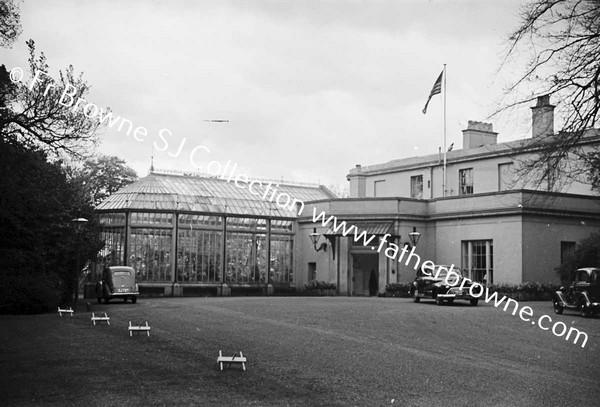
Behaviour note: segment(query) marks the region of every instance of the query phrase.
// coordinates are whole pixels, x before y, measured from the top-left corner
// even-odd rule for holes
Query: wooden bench
[[[71,317],[73,317],[73,313],[74,313],[73,309],[71,307],[64,309],[60,309],[62,308],[58,307],[58,312],[61,317],[63,313],[67,313],[70,314]]]
[[[246,370],[246,365],[245,365],[247,361],[245,357],[243,357],[243,355],[241,351],[240,350],[240,355],[235,354],[232,356],[223,356],[221,350],[219,352],[219,356],[217,360],[217,363],[219,363],[221,372],[223,369],[223,363],[228,363],[228,367],[229,366],[233,363],[239,363],[241,364],[244,371]]]
[[[91,322],[92,321],[94,325],[96,325],[96,321],[103,322],[101,321],[106,321],[109,326],[110,324],[110,319],[107,315],[107,313],[104,313],[104,316],[95,316],[94,312],[93,314],[92,312]]]
[[[128,328],[130,336],[130,338],[135,330],[138,334],[142,331],[145,331],[147,334],[147,336],[150,336],[150,332],[151,328],[148,324],[147,320],[145,324],[146,325],[140,325],[136,326],[132,325],[131,321],[129,321],[129,328]]]

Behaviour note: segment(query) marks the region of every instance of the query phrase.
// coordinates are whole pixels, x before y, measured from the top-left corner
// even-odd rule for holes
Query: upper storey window
[[[384,196],[384,188],[385,180],[377,180],[379,181],[374,181],[374,197],[380,197]]]
[[[465,195],[474,193],[473,186],[473,168],[469,168],[467,169],[463,169],[459,170],[459,195]]]
[[[513,186],[514,180],[513,182],[514,174],[514,163],[503,163],[498,165],[498,190],[501,191],[509,190]]]
[[[422,174],[417,176],[413,176],[410,178],[411,192],[411,198],[423,199],[423,178]]]

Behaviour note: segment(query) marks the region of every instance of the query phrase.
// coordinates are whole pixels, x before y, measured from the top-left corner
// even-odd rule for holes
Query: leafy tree
[[[569,283],[573,278],[573,274],[578,268],[587,267],[596,267],[600,266],[600,233],[592,233],[590,236],[580,241],[576,246],[575,250],[567,256],[561,265],[556,271],[562,282],[565,284]]]
[[[599,122],[600,116],[600,2],[596,0],[533,0],[521,10],[520,26],[509,36],[509,47],[502,67],[508,72],[513,71],[512,60],[522,67],[521,58],[525,57],[528,62],[518,74],[516,79],[508,88],[505,96],[512,101],[506,102],[500,112],[524,104],[529,106],[539,95],[553,95],[553,99],[560,101],[557,111],[564,121],[558,135],[530,139],[523,147],[536,149],[538,156],[521,164],[520,175],[532,174],[539,185],[546,184],[550,190],[560,186],[557,182],[562,179],[590,182],[596,190],[600,191],[598,180],[600,173],[599,149],[583,149],[580,144],[582,137],[593,132],[600,135],[600,131],[589,130]]]
[[[80,171],[81,178],[93,199],[93,203],[97,205],[113,193],[137,180],[138,177],[136,172],[126,164],[124,160],[115,156],[100,155],[85,160],[83,167]]]
[[[0,116],[0,132],[5,138],[30,147],[40,146],[58,153],[63,152],[76,155],[90,150],[97,142],[97,131],[102,124],[91,107],[86,112],[82,106],[75,110],[76,101],[80,98],[86,100],[90,86],[82,79],[82,74],[76,75],[71,64],[64,72],[59,71],[59,80],[55,81],[49,74],[49,67],[43,52],[36,58],[34,42],[30,39],[27,43],[29,50],[29,78],[25,78],[24,73],[16,66],[11,77],[3,65],[0,70],[0,88],[5,89],[8,93],[2,97],[2,112]],[[62,97],[65,90],[74,95]]]
[[[93,258],[103,245],[100,239],[99,226],[94,216],[94,210],[89,201],[86,191],[73,182],[68,181],[60,162],[49,162],[46,153],[39,149],[30,149],[11,141],[0,138],[0,234],[0,273],[6,276],[11,276],[21,283],[28,281],[28,276],[37,276],[41,278],[56,275],[62,280],[63,303],[71,303],[76,296],[77,260],[79,256],[81,266],[85,263],[85,259]],[[88,224],[81,234],[76,231],[72,219],[81,217],[88,219]]]
[[[20,23],[20,14],[18,6],[14,0],[0,0],[0,46],[5,47],[11,47],[22,31]]]

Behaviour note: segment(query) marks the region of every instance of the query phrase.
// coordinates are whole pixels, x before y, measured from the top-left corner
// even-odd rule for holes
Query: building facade
[[[577,182],[556,183],[563,186],[560,192],[535,191],[532,179],[519,174],[519,165],[536,155],[535,149],[528,147],[530,139],[499,144],[491,124],[470,121],[463,133],[463,148],[447,152],[445,174],[442,154],[402,159],[365,167],[358,165],[348,173],[351,199],[315,201],[317,209],[357,227],[377,237],[366,246],[352,234],[345,236],[306,214],[298,219],[298,234],[311,234],[315,226],[322,240],[315,248],[307,239],[299,240],[299,258],[310,277],[316,269],[316,279],[338,283],[339,293],[351,295],[370,295],[375,277],[378,292],[383,292],[388,283],[409,283],[414,279],[416,263],[429,260],[437,264],[453,265],[461,269],[468,278],[485,284],[559,281],[554,271],[568,251],[573,250],[577,241],[600,229],[600,199],[588,184]],[[532,138],[553,134],[553,107],[547,97],[541,97],[532,109]],[[600,144],[600,131],[591,130],[580,141],[581,148],[597,148]],[[412,256],[407,255],[400,261],[385,255],[386,249],[393,246],[410,248]],[[408,235],[415,229],[421,238],[414,249]],[[315,251],[324,243],[327,251]]]

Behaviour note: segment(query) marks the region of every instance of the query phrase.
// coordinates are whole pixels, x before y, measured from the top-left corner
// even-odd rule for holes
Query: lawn
[[[592,405],[600,398],[600,319],[584,319],[574,314],[551,317],[587,332],[591,336],[585,349],[524,323],[514,316],[488,305],[474,307],[458,304],[440,307],[429,303],[413,304],[410,299],[327,297],[235,297],[231,298],[143,298],[136,304],[126,303],[92,304],[93,312],[108,312],[111,324],[93,325],[84,303],[80,304],[74,317],[59,317],[57,313],[31,316],[0,316],[0,351],[2,404],[7,406],[186,405],[193,406],[407,406],[468,405],[479,406]],[[248,358],[247,372],[236,365],[221,372],[216,362],[219,349],[227,356],[240,351]],[[129,338],[127,327],[130,320],[136,323],[148,321],[152,328],[150,338],[143,334]],[[552,312],[551,303],[528,303],[538,315]]]

